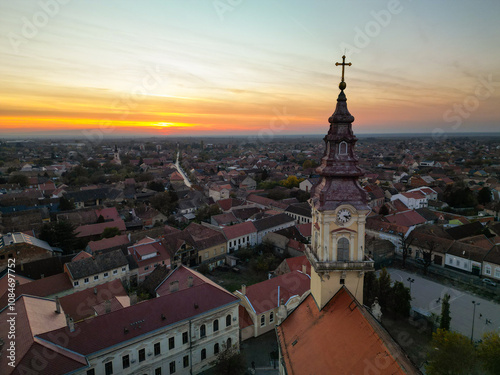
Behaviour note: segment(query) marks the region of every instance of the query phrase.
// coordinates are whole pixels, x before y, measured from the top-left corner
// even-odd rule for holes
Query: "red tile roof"
[[[0,277],[0,296],[4,296],[2,295],[8,290],[9,278],[7,274],[4,274],[4,276]],[[19,286],[33,281],[32,279],[16,274],[15,277],[15,282],[19,282]]]
[[[296,227],[302,235],[302,236],[307,237],[311,237],[312,229],[312,224],[310,223],[306,223],[304,224],[300,224],[296,225]]]
[[[66,273],[62,273],[47,277],[27,283],[16,286],[15,293],[16,297],[20,296],[24,294],[34,296],[44,297],[60,293],[73,288],[71,281]],[[8,300],[7,293],[5,293],[0,298],[0,309],[1,309],[8,304]]]
[[[90,258],[93,256],[84,251],[81,251],[70,260],[72,261],[77,261],[81,259]]]
[[[183,320],[189,319],[226,305],[238,303],[238,299],[230,293],[207,283],[149,300],[75,324],[75,331],[79,331],[79,335],[71,335],[67,327],[61,328],[51,332],[40,335],[42,339],[50,341],[62,334],[69,339],[62,343],[63,347],[84,355],[88,355],[120,343],[176,323]],[[162,320],[162,314],[166,318]]]
[[[110,238],[106,238],[101,240],[95,241],[89,241],[88,245],[91,251],[94,252],[100,251],[126,245],[130,243],[127,235],[120,235]]]
[[[228,241],[242,236],[248,235],[251,233],[256,233],[257,231],[255,227],[252,222],[248,221],[250,222],[245,222],[225,227],[222,229]]]
[[[184,181],[184,180],[180,173],[176,171],[174,172],[170,175],[170,180],[173,181]]]
[[[60,302],[61,306],[65,313],[72,317],[75,322],[79,321],[94,315],[94,307],[105,302],[106,300],[110,300],[117,296],[128,296],[120,280],[114,280],[112,281],[98,285],[94,288],[89,288],[61,297]],[[120,308],[123,307],[120,303]]]
[[[95,210],[96,215],[98,218],[102,215],[105,221],[106,220],[119,220],[120,216],[116,208],[117,207],[111,207],[107,208],[99,209]]]
[[[407,211],[385,216],[384,219],[391,223],[401,226],[411,227],[412,226],[425,223],[427,220],[415,211],[413,210],[411,211]]]
[[[76,237],[78,238],[92,236],[97,235],[101,235],[105,228],[112,227],[117,227],[121,231],[125,231],[126,229],[124,221],[122,219],[108,222],[93,224],[79,226],[79,227],[75,229],[75,233],[77,233]]]
[[[278,307],[282,298],[285,304],[292,296],[301,296],[310,289],[310,277],[298,271],[294,271],[286,274],[281,275],[265,281],[246,287],[246,297],[257,315]],[[239,295],[241,295],[241,291],[238,291]]]
[[[278,342],[281,348],[285,367],[289,375],[298,374],[359,374],[376,373],[382,375],[420,374],[401,349],[378,323],[352,296],[346,289],[342,288],[327,304],[323,309],[319,310],[312,295],[307,296],[302,302],[277,328]],[[384,363],[383,369],[377,365]]]
[[[305,265],[306,267],[306,273],[311,276],[311,265],[309,261],[305,255],[301,256],[295,257],[285,259],[286,262],[291,272],[296,271],[302,271],[302,266]]]

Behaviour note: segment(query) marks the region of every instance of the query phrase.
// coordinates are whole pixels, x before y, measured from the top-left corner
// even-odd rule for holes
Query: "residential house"
[[[127,251],[133,258],[138,267],[137,272],[137,281],[142,282],[158,265],[163,265],[170,269],[171,263],[170,254],[164,246],[161,240],[157,240],[146,237],[144,240],[138,242],[132,246],[128,247]]]
[[[94,255],[103,252],[119,249],[126,251],[127,247],[131,244],[130,239],[128,235],[119,235],[109,238],[105,238],[100,240],[94,241],[90,241],[87,245],[86,250],[89,254]]]
[[[281,213],[276,215],[270,216],[254,221],[253,223],[257,230],[257,242],[258,244],[262,243],[264,237],[267,233],[274,232],[284,228],[290,227],[295,225],[295,220],[285,213]]]
[[[227,240],[227,248],[229,253],[236,251],[244,247],[253,246],[257,244],[257,230],[252,222],[250,221],[224,227],[222,230]]]
[[[210,270],[225,263],[225,256],[227,252],[227,242],[224,234],[218,231],[196,223],[192,223],[184,230],[189,233],[196,249],[198,258],[197,263],[200,264],[207,264]]]
[[[216,201],[224,199],[228,199],[231,191],[231,186],[232,185],[228,184],[221,185],[214,183],[210,185],[209,190],[209,197],[213,199],[215,203]]]
[[[299,271],[293,271],[250,286],[242,285],[241,289],[234,293],[240,300],[241,305],[243,306],[253,322],[253,332],[242,332],[242,341],[252,337],[257,337],[274,329],[278,322],[277,312],[281,302],[290,310],[297,306],[302,297],[310,290],[310,276]]]
[[[445,257],[445,267],[451,268],[457,270],[464,272],[471,273],[475,275],[480,275],[483,273],[482,268],[482,262],[488,252],[486,249],[456,241],[455,241],[448,250]]]
[[[285,211],[285,213],[294,218],[297,224],[303,224],[312,222],[312,213],[310,205],[307,203],[298,203],[289,205]]]
[[[129,264],[125,256],[121,250],[116,250],[104,253],[89,258],[81,259],[66,263],[64,266],[64,271],[69,276],[74,288],[88,288],[116,279],[120,279],[128,282],[129,274]]]
[[[306,192],[309,192],[314,185],[318,183],[319,179],[320,178],[308,178],[299,183],[299,189]]]
[[[91,240],[99,240],[104,232],[105,228],[117,228],[121,232],[125,232],[126,228],[125,222],[121,219],[119,220],[111,221],[93,224],[84,225],[80,226],[75,229],[76,238],[83,238]]]
[[[488,252],[483,259],[482,276],[493,279],[498,282],[500,282],[500,246],[495,244]]]

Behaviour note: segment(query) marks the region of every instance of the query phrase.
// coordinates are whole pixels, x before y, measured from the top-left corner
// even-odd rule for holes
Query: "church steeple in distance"
[[[335,65],[342,66],[342,77],[339,85],[340,91],[335,110],[328,120],[330,125],[328,132],[324,138],[325,152],[320,165],[316,170],[320,177],[319,183],[312,188],[310,203],[312,211],[313,222],[311,247],[306,250],[306,254],[313,268],[311,279],[311,291],[319,308],[323,307],[343,285],[362,303],[363,297],[363,280],[364,272],[373,270],[373,261],[364,255],[365,221],[370,209],[367,203],[367,194],[361,186],[358,179],[364,174],[358,165],[358,159],[354,150],[357,140],[352,130],[353,117],[347,109],[347,99],[344,91],[347,86],[344,79],[345,67],[353,64],[345,62],[345,55],[342,62]]]

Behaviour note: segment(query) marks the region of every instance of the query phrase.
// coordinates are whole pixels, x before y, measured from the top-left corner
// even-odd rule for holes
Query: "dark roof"
[[[45,278],[46,277],[62,273],[64,272],[64,263],[72,261],[70,260],[74,257],[75,254],[65,255],[54,257],[47,258],[23,264],[19,263],[17,264],[15,269],[17,274],[25,276],[34,279],[38,279],[42,278],[42,274]]]
[[[496,264],[496,265],[500,265],[500,246],[498,245],[496,245],[490,250],[484,258],[484,261]]]
[[[485,257],[488,252],[486,249],[461,242],[455,241],[448,250],[449,254],[462,258],[469,259],[481,263]]]
[[[310,205],[307,203],[296,203],[298,204],[293,204],[287,207],[288,208],[284,211],[307,217],[311,218],[312,216],[312,211]]]
[[[128,264],[127,258],[120,249],[97,255],[93,258],[81,259],[77,261],[67,263],[66,265],[71,274],[73,280],[79,279],[124,266]]]
[[[198,250],[202,250],[208,248],[218,245],[226,243],[226,239],[223,233],[204,226],[196,223],[192,223],[184,230],[189,233],[196,246]]]
[[[262,210],[257,207],[250,207],[248,208],[241,208],[233,209],[232,212],[236,218],[240,219],[240,220],[244,221],[248,219]]]
[[[253,222],[258,232],[262,231],[281,225],[292,222],[294,222],[294,219],[284,213],[279,214],[271,216],[257,220]]]
[[[152,296],[156,296],[155,290],[160,284],[167,276],[171,270],[164,265],[160,265],[155,268],[151,274],[147,275],[145,279],[140,286],[141,289],[146,291]]]
[[[438,220],[438,216],[432,211],[427,208],[418,208],[420,209],[416,209],[417,213],[418,213],[428,221],[434,221]]]
[[[483,229],[483,226],[479,221],[471,223],[462,225],[446,229],[446,231],[453,239],[458,240],[464,238],[473,236],[482,233]]]
[[[101,188],[85,190],[78,191],[72,192],[68,192],[63,195],[69,200],[73,199],[75,203],[76,202],[83,202],[91,200],[100,199],[104,199],[108,196],[111,189],[108,187],[104,187],[106,188]]]

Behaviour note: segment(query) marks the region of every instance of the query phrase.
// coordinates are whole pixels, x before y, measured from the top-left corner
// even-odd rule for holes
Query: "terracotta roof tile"
[[[227,240],[229,240],[253,233],[256,233],[257,231],[253,223],[251,222],[242,222],[244,223],[237,224],[230,226],[224,227],[223,230],[225,236],[226,236]]]

